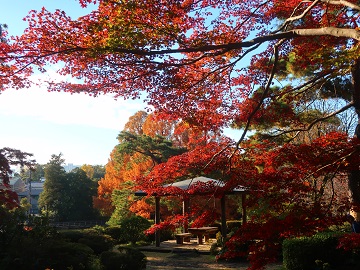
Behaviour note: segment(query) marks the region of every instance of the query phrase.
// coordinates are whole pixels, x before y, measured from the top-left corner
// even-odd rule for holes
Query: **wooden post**
[[[160,224],[160,198],[159,196],[155,196],[155,223],[156,225]],[[160,231],[156,231],[155,233],[155,237],[156,247],[159,247],[160,245]]]
[[[247,222],[246,213],[246,203],[245,205],[246,199],[246,195],[244,192],[242,195],[242,203],[241,201],[242,205],[242,224],[245,224]]]
[[[186,216],[186,218],[185,218],[183,226],[184,226],[183,231],[185,233],[189,232],[188,231],[188,221],[189,205],[189,198],[185,198],[184,196],[183,203],[183,216]]]
[[[226,217],[225,195],[224,194],[221,198],[221,233],[223,238],[225,238],[227,235]]]

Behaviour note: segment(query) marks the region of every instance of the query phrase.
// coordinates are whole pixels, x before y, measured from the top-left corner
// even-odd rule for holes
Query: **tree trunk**
[[[350,200],[352,204],[350,214],[354,217],[357,222],[360,222],[360,166],[358,169],[350,172],[348,182],[349,189],[350,195]],[[360,58],[358,58],[352,68],[353,92],[353,96],[354,106],[358,119],[358,123],[355,132],[355,137],[360,138]]]

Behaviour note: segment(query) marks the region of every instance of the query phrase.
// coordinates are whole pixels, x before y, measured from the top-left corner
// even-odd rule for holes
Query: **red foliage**
[[[78,0],[82,8],[91,3],[98,3],[98,9],[74,21],[61,10],[50,12],[44,8],[40,11],[31,11],[25,20],[30,24],[21,37],[9,38],[4,31],[0,47],[1,71],[0,82],[1,87],[29,87],[29,76],[37,69],[44,73],[47,65],[60,63],[58,73],[75,79],[61,82],[49,81],[49,91],[85,92],[90,95],[111,94],[117,97],[138,98],[144,93],[148,104],[168,120],[183,120],[184,126],[178,128],[196,127],[194,134],[179,136],[179,145],[189,146],[190,152],[169,159],[167,163],[157,165],[148,175],[139,165],[129,174],[112,168],[122,176],[118,179],[111,177],[102,180],[100,190],[104,200],[108,203],[111,190],[123,179],[136,179],[137,187],[151,194],[190,195],[182,194],[178,189],[162,186],[182,179],[202,175],[211,175],[225,182],[225,187],[214,191],[211,186],[198,186],[188,193],[202,192],[215,197],[239,185],[249,187],[248,204],[251,222],[243,228],[247,240],[255,239],[250,248],[253,267],[261,267],[265,262],[273,260],[279,239],[308,232],[299,230],[297,223],[313,232],[338,221],[350,204],[334,188],[336,182],[340,182],[350,170],[359,169],[359,142],[337,133],[331,133],[307,144],[286,144],[280,146],[264,140],[260,142],[244,142],[243,137],[238,143],[222,140],[211,140],[209,133],[217,134],[230,125],[249,128],[259,124],[270,129],[282,128],[286,135],[290,128],[307,131],[313,124],[312,119],[301,119],[301,113],[316,99],[321,99],[326,84],[335,80],[344,80],[352,76],[350,66],[359,66],[358,29],[359,15],[351,5],[358,5],[357,1],[318,1],[280,0],[262,1],[258,0],[236,1],[223,0],[177,1],[112,1]],[[340,95],[337,87],[329,87],[325,96],[353,100],[356,105],[360,99],[359,87],[343,87],[344,95]],[[232,245],[230,240],[228,254],[232,254]],[[169,227],[178,223],[168,220]],[[209,206],[205,211],[212,212]]]
[[[219,219],[219,213],[209,201],[210,197],[221,197],[224,193],[240,185],[249,188],[246,203],[251,220],[242,226],[232,237],[226,245],[226,252],[222,254],[222,258],[228,259],[248,254],[247,258],[251,261],[253,269],[258,269],[268,263],[275,261],[278,257],[282,240],[286,238],[304,235],[311,235],[327,228],[331,225],[343,223],[343,218],[349,208],[349,202],[344,194],[337,190],[330,191],[334,182],[352,167],[359,163],[359,153],[357,149],[359,140],[349,140],[344,134],[336,133],[331,133],[314,141],[310,144],[297,145],[287,144],[275,147],[265,142],[247,145],[241,154],[230,149],[224,151],[224,145],[209,144],[198,149],[170,159],[165,163],[158,166],[139,182],[140,186],[150,194],[187,196],[191,200],[195,194],[202,196],[197,196],[189,214],[192,220],[193,227],[208,225]],[[227,168],[224,187],[220,188],[205,184],[200,184],[185,192],[175,187],[163,188],[162,184],[168,184],[181,176],[204,172],[209,173]],[[154,227],[151,231],[164,227],[182,226],[179,222],[169,219],[161,225]],[[316,184],[316,180],[329,178],[328,183],[323,187]],[[232,167],[226,167],[229,163],[229,156],[232,152]],[[335,193],[329,197],[326,192],[329,188],[330,194]],[[245,250],[242,243],[247,243]]]
[[[339,240],[339,243],[337,248],[346,250],[347,251],[351,251],[355,250],[360,251],[360,234],[356,233],[349,233],[351,234],[346,234],[342,236]]]

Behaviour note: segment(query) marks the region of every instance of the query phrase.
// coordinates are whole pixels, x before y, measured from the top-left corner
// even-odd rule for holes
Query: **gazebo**
[[[170,187],[177,187],[186,192],[189,197],[195,195],[201,195],[203,194],[189,192],[192,188],[198,185],[207,185],[213,187],[215,192],[217,188],[223,188],[226,184],[222,181],[201,176],[194,178],[188,179],[170,184],[164,185],[163,188]],[[226,221],[226,195],[237,194],[242,196],[242,224],[246,223],[246,211],[245,202],[247,190],[245,187],[239,186],[224,193],[221,197],[221,233],[223,237],[226,237],[227,230]],[[160,196],[156,194],[152,194],[155,198],[155,225],[160,223]],[[183,212],[184,216],[188,211],[189,207],[189,199],[183,197]],[[160,234],[156,232],[156,247],[160,246]],[[148,194],[143,191],[138,191],[134,193],[137,196],[147,196]],[[187,224],[184,224],[184,232],[187,232]],[[205,194],[208,195],[208,193]]]

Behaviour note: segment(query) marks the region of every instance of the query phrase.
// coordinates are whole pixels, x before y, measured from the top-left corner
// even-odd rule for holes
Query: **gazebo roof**
[[[183,190],[189,190],[195,185],[201,184],[201,183],[213,185],[215,187],[222,187],[225,185],[223,181],[213,179],[201,176],[197,177],[180,181],[169,184],[164,185],[163,187],[175,187],[179,188]],[[242,186],[239,186],[228,192],[226,193],[243,193],[248,192],[246,188]],[[140,190],[136,192],[135,193],[136,196],[145,196],[148,194],[145,192]]]
[[[223,187],[225,182],[217,180],[201,176],[199,177],[188,179],[170,184],[164,185],[164,187],[177,187],[183,190],[187,190],[191,188],[192,186],[197,184],[199,183],[203,183],[207,184],[208,183],[213,185],[216,187]],[[232,192],[237,193],[246,192],[246,188],[242,186],[238,186],[238,187],[229,192]]]

